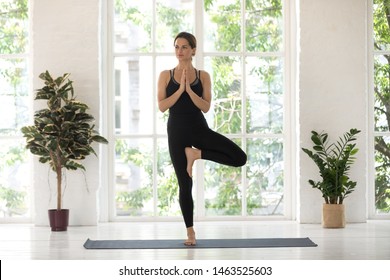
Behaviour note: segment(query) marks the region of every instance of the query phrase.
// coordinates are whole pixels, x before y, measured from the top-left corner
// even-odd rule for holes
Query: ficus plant
[[[38,77],[44,81],[45,86],[36,91],[35,100],[47,100],[47,106],[43,109],[37,110],[34,115],[34,125],[21,127],[22,135],[26,138],[26,147],[33,154],[39,157],[40,163],[48,163],[53,171],[56,173],[57,183],[57,210],[62,210],[62,177],[64,169],[70,170],[85,169],[81,162],[90,154],[97,155],[92,146],[93,142],[106,144],[109,142],[95,130],[94,117],[86,111],[90,108],[84,103],[76,100],[74,93],[73,83],[69,78],[70,74],[66,73],[54,80],[47,70]]]
[[[351,129],[342,136],[339,140],[333,143],[329,143],[328,138],[328,133],[312,131],[311,139],[314,144],[312,150],[301,148],[314,162],[317,166],[322,180],[318,181],[310,180],[308,181],[311,186],[321,191],[326,204],[343,204],[344,199],[351,193],[353,192],[357,184],[357,182],[350,180],[349,173],[351,166],[356,160],[355,156],[358,151],[356,147],[356,135],[361,131],[356,129]]]

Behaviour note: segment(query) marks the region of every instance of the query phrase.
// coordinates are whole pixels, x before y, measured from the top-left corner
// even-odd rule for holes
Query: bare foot
[[[201,158],[201,150],[192,148],[190,147],[186,147],[185,150],[185,152],[187,160],[187,169],[186,169],[190,177],[192,177],[192,168],[195,161],[196,160]]]
[[[195,232],[193,228],[194,227],[189,227],[191,228],[187,228],[187,237],[188,237],[186,241],[184,243],[185,246],[195,246],[196,244]]]

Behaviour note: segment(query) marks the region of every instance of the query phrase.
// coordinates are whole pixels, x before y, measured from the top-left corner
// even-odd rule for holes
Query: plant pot
[[[325,204],[324,202],[323,206],[322,217],[322,226],[325,228],[344,228],[345,226],[345,206],[342,204]]]
[[[63,209],[59,210],[55,209],[51,209],[49,210],[48,210],[50,226],[52,231],[67,231],[67,229],[69,221],[69,209]]]

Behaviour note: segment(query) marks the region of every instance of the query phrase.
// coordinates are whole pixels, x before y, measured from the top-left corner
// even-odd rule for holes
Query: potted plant
[[[343,203],[345,198],[354,191],[357,183],[351,180],[349,176],[350,169],[355,160],[355,156],[358,151],[355,144],[356,136],[361,131],[356,129],[351,129],[347,132],[334,143],[329,143],[328,138],[328,134],[324,132],[319,133],[315,131],[312,131],[311,141],[314,143],[313,150],[301,148],[314,162],[317,166],[322,180],[319,181],[309,180],[309,184],[314,188],[320,190],[325,201],[323,205],[322,222],[323,227],[330,228],[336,228],[345,227],[345,208]]]
[[[38,156],[41,163],[48,163],[51,169],[55,172],[57,181],[57,209],[49,209],[49,218],[52,231],[66,231],[68,225],[69,209],[62,209],[62,177],[64,170],[75,170],[80,169],[85,170],[85,167],[79,162],[91,154],[97,155],[92,146],[92,142],[108,144],[107,140],[98,134],[93,125],[94,117],[86,112],[89,106],[75,99],[73,86],[68,73],[55,79],[54,80],[47,70],[38,77],[44,81],[45,86],[37,90],[35,100],[47,100],[47,107],[36,111],[34,115],[34,125],[22,127],[21,130],[23,135],[26,139],[26,147],[33,154]]]

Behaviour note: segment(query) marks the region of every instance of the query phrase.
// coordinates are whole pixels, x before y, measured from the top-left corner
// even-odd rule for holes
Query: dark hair
[[[174,45],[178,38],[183,38],[187,40],[191,48],[196,48],[196,40],[195,36],[190,33],[186,32],[181,32],[175,37],[174,41]]]

